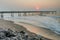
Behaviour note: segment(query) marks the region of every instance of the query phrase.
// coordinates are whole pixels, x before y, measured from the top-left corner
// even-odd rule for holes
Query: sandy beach
[[[0,19],[0,28],[6,29],[10,29],[9,28],[13,30],[15,30],[14,25],[12,21],[8,21],[6,20]]]
[[[32,32],[43,36],[50,39],[55,40],[60,40],[60,36],[56,34],[50,30],[44,28],[38,27],[33,26],[28,24],[22,23],[17,23],[15,24],[23,25],[23,27],[28,28],[26,29]]]

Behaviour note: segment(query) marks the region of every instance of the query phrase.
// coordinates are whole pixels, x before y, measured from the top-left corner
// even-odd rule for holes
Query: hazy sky
[[[60,4],[60,0],[0,0],[0,10],[54,10],[59,9],[60,5],[58,4]]]

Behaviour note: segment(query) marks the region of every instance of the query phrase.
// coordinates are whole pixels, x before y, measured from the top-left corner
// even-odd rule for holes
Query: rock
[[[21,34],[25,34],[25,32],[24,31],[20,31]]]
[[[10,29],[4,30],[5,29],[0,29],[0,40],[51,40],[49,39],[36,34],[33,33],[32,32],[30,37],[29,34],[26,32],[25,31],[15,32]]]
[[[12,30],[8,29],[9,30],[5,32],[6,37],[15,37],[17,35],[14,35],[14,32]]]
[[[6,37],[4,33],[5,32],[0,32],[0,39],[2,39]]]

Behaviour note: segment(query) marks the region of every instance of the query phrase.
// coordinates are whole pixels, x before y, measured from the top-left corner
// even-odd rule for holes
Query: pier
[[[36,15],[40,16],[44,16],[44,14],[53,14],[56,15],[56,11],[0,11],[1,16],[0,14],[1,18],[4,18],[4,14],[6,13],[10,13],[11,17],[14,17],[14,13],[17,13],[19,17],[20,16],[32,16]],[[46,16],[47,15],[45,15],[45,16]]]

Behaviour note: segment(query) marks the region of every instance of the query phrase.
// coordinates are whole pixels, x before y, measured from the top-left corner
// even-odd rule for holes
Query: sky
[[[56,9],[60,10],[60,0],[0,0],[0,11],[5,10],[56,10]]]

